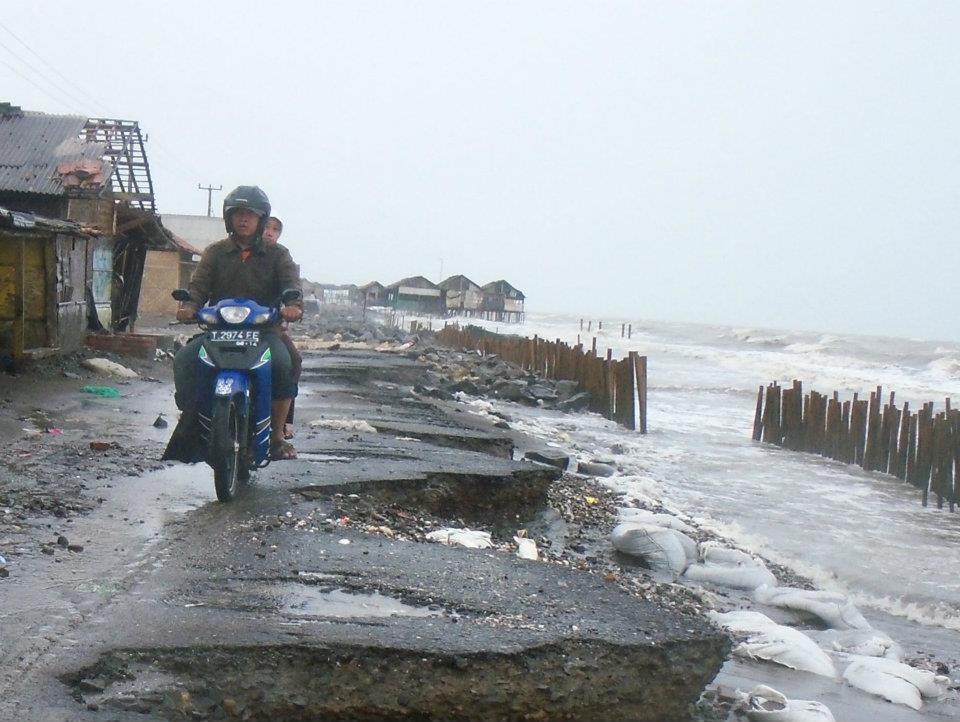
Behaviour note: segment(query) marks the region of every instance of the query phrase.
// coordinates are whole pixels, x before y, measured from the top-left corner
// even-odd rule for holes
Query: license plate
[[[232,343],[237,346],[255,346],[259,344],[260,338],[260,332],[256,330],[215,330],[210,332],[210,341]]]

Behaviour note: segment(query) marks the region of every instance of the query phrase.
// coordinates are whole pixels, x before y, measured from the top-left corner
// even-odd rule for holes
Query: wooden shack
[[[421,275],[404,279],[388,286],[384,289],[386,305],[400,311],[419,314],[441,316],[445,315],[444,295],[442,290],[435,284]]]
[[[446,279],[439,284],[440,289],[445,292],[445,307],[448,315],[475,316],[480,312],[483,299],[483,291],[480,285],[463,275],[455,275]]]
[[[17,358],[34,358],[55,353],[75,351],[83,345],[87,324],[87,292],[90,287],[90,257],[101,245],[94,231],[79,224],[15,211],[0,207],[0,348]]]
[[[385,287],[380,283],[376,281],[372,281],[359,287],[357,292],[360,294],[361,304],[366,307],[384,305],[385,301]]]
[[[486,284],[482,288],[484,296],[481,306],[481,315],[485,318],[496,321],[521,323],[524,319],[524,304],[525,298],[524,294],[503,279]]]
[[[77,227],[86,241],[83,250],[85,274],[77,292],[89,308],[89,326],[126,331],[136,319],[146,249],[165,247],[169,242],[155,215],[152,181],[138,122],[71,115],[52,115],[24,110],[8,103],[0,103],[0,205],[11,212],[19,212],[20,225],[34,223],[28,230],[36,235],[73,228],[59,235],[75,239]],[[48,246],[45,269],[76,263],[79,252],[76,241],[70,241],[71,251],[64,245]],[[25,330],[21,348],[33,348],[27,317],[20,317]],[[29,275],[34,250],[17,257],[29,265],[14,272]],[[0,294],[9,297],[16,291],[9,281],[0,280]],[[52,324],[59,313],[46,315],[46,323]],[[49,348],[53,334],[47,331],[45,342]]]

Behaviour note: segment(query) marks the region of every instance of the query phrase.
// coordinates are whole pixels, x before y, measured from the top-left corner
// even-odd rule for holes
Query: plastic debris
[[[448,545],[458,545],[470,548],[484,549],[493,547],[490,533],[478,530],[449,528],[444,528],[428,533],[426,536],[427,540],[442,543]]]
[[[338,544],[343,545],[348,545],[352,542],[348,539],[344,538],[338,540]]]
[[[102,386],[92,386],[89,385],[81,387],[80,391],[84,393],[92,394],[107,398],[116,398],[121,396],[120,391],[114,387]]]
[[[103,358],[84,359],[81,363],[83,367],[98,373],[116,376],[124,378],[139,378],[138,373],[120,364]]]
[[[815,701],[789,699],[777,690],[760,684],[749,693],[741,693],[741,701],[739,708],[749,720],[759,722],[835,722],[835,718],[827,706]]]
[[[806,590],[788,587],[775,587],[772,585],[755,589],[754,599],[762,604],[808,613],[820,619],[833,629],[846,629],[869,630],[870,625],[857,608],[845,595],[833,592],[816,590]]]
[[[676,575],[682,574],[690,562],[696,558],[696,543],[681,532],[670,528],[633,522],[621,522],[610,534],[611,543],[619,552],[642,558],[650,568],[661,571],[668,571]]]
[[[832,678],[836,676],[834,665],[825,652],[819,648],[815,642],[797,629],[778,624],[759,612],[745,611],[735,611],[726,613],[709,612],[711,620],[731,631],[747,635],[747,639],[736,646],[734,654],[749,658],[769,661],[794,669]]]
[[[515,536],[512,538],[518,547],[516,556],[523,559],[536,560],[539,558],[538,550],[535,541],[525,537]]]
[[[377,430],[365,420],[345,419],[318,419],[313,421],[309,424],[311,428],[322,428],[331,430],[348,431],[371,433],[377,433]]]

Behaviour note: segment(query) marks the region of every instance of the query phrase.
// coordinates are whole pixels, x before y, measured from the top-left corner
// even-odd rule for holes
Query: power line
[[[70,80],[45,58],[34,50],[24,41],[4,24],[0,21],[0,29],[2,29],[19,43],[30,53],[38,59],[70,86],[77,87],[80,92],[85,92],[75,82]],[[101,109],[105,108],[106,104],[102,103],[95,99],[88,93],[83,94],[88,97],[84,102],[92,102]]]
[[[0,47],[7,51],[7,53],[32,71],[38,76],[46,82],[66,99],[69,99],[71,104],[75,103],[79,101],[82,105],[86,105],[87,101],[80,98],[50,79],[40,70],[21,57],[4,43],[0,42]]]
[[[0,22],[0,27],[28,51],[76,91],[68,91],[38,68],[25,60],[6,45],[0,42],[0,47],[4,48],[11,56],[28,68],[58,92],[60,97],[56,97],[44,87],[1,58],[0,63],[35,87],[46,96],[58,103],[63,103],[65,99],[68,107],[78,102],[82,109],[99,111],[98,116],[108,118],[114,115],[106,111],[106,105],[93,97],[77,84],[68,78],[51,63],[35,51],[31,47],[4,24]],[[168,161],[185,175],[197,175],[196,170],[191,168],[192,164],[186,161],[176,152],[154,139],[152,143],[153,148],[167,157]],[[94,117],[93,113],[87,113],[88,117]]]
[[[14,73],[37,88],[39,91],[59,104],[64,102],[64,97],[59,98],[50,93],[48,90],[29,77],[20,72],[19,70],[3,59],[0,59],[0,63],[10,69]],[[72,104],[73,101],[69,101],[68,105]]]

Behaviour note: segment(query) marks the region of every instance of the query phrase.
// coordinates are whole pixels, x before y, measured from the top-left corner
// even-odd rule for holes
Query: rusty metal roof
[[[8,228],[18,231],[29,232],[33,231],[52,232],[81,237],[100,235],[97,230],[72,221],[48,218],[31,213],[15,211],[0,206],[0,228]]]
[[[42,113],[12,109],[0,114],[0,190],[51,195],[64,195],[68,189],[99,189],[109,182],[113,166],[104,156],[107,149],[106,143],[89,140],[82,134],[88,119],[83,116],[48,115]]]

